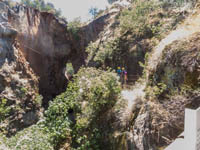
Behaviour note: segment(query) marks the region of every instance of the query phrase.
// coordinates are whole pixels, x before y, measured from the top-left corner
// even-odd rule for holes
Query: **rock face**
[[[42,94],[44,98],[43,105],[47,106],[49,100],[64,91],[67,84],[67,81],[64,75],[63,70],[67,62],[72,62],[73,66],[76,72],[85,62],[85,57],[86,55],[84,51],[89,42],[99,38],[99,33],[104,30],[105,26],[109,22],[110,14],[103,15],[102,17],[87,25],[82,28],[80,34],[80,41],[75,40],[67,29],[67,22],[57,18],[52,14],[45,12],[39,12],[38,10],[20,5],[17,5],[11,9],[4,3],[0,1],[0,82],[0,104],[6,101],[6,105],[1,106],[6,108],[8,105],[11,109],[8,114],[5,114],[5,118],[0,118],[1,124],[0,122],[1,129],[10,135],[15,133],[25,127],[36,123],[40,116],[41,98],[38,94]]]
[[[67,81],[64,75],[63,70],[67,62],[71,62],[76,72],[85,63],[86,55],[85,48],[90,42],[95,40],[99,37],[99,33],[105,29],[105,25],[109,22],[110,14],[107,14],[97,19],[91,23],[81,28],[79,40],[73,38],[73,37],[69,31],[67,31],[67,23],[64,21],[55,17],[54,15],[46,12],[39,12],[38,10],[19,5],[18,5],[8,12],[8,21],[18,32],[16,40],[19,44],[19,48],[34,71],[39,77],[39,88],[40,92],[45,98],[44,102],[45,104],[54,97],[60,93],[64,91],[67,84]]]
[[[198,42],[199,44],[200,36],[198,29],[197,32],[193,34],[186,38],[181,39],[173,42],[169,45],[164,48],[161,59],[157,66],[155,71],[151,73],[149,82],[150,90],[152,93],[154,86],[159,88],[159,84],[165,85],[165,89],[152,99],[152,96],[148,96],[145,102],[146,104],[140,108],[140,112],[134,123],[134,128],[133,132],[136,145],[139,150],[154,149],[164,147],[170,144],[184,129],[184,111],[187,106],[193,109],[198,108],[200,103],[199,100],[200,91],[199,90],[199,75],[200,77],[199,66],[200,62],[199,57],[199,52],[200,48]]]
[[[197,12],[192,14],[186,19],[187,24],[182,24],[177,28],[176,32],[172,31],[172,33],[177,33],[169,39],[160,42],[162,49],[156,49],[148,59],[151,60],[157,60],[153,63],[156,63],[154,70],[148,68],[152,67],[148,63],[147,69],[148,73],[145,83],[146,87],[144,91],[145,93],[145,97],[141,102],[142,104],[136,117],[130,120],[131,125],[129,126],[130,130],[129,132],[133,134],[133,138],[124,136],[122,137],[124,138],[118,137],[115,139],[121,138],[118,143],[122,147],[127,150],[127,141],[132,139],[136,150],[154,150],[163,149],[173,141],[179,134],[183,132],[184,128],[184,111],[186,107],[190,107],[194,109],[199,107],[199,97],[200,93],[199,88],[199,75],[200,77],[199,66],[200,62],[199,57],[199,41],[200,37],[199,30],[199,9]],[[188,29],[190,24],[191,30],[185,33],[181,32],[180,28],[183,29]],[[177,39],[174,40],[172,39],[178,35]],[[184,37],[180,35],[185,34]],[[189,19],[189,24],[187,21]],[[155,59],[157,54],[157,59]],[[133,110],[133,115],[135,112]]]
[[[15,134],[18,131],[37,122],[39,120],[41,109],[41,97],[37,95],[41,93],[44,97],[43,103],[46,107],[49,100],[64,91],[67,84],[63,71],[67,62],[71,61],[76,72],[81,66],[86,64],[87,55],[85,49],[91,41],[97,43],[98,46],[117,36],[121,42],[120,49],[126,54],[121,58],[125,60],[123,65],[129,66],[128,69],[129,74],[137,75],[142,73],[143,69],[139,65],[138,61],[145,62],[144,56],[147,49],[152,49],[151,41],[147,39],[135,39],[129,35],[120,36],[118,29],[119,23],[116,18],[119,14],[122,7],[118,6],[106,12],[100,17],[80,29],[79,40],[75,39],[67,29],[67,23],[46,12],[39,12],[38,10],[20,5],[18,5],[11,9],[0,1],[0,130],[9,135]],[[166,85],[166,88],[154,97],[147,96],[142,102],[140,107],[127,124],[114,139],[114,149],[134,150],[153,150],[170,144],[183,129],[184,115],[184,109],[187,104],[193,108],[200,105],[199,98],[200,94],[199,89],[199,74],[200,62],[199,51],[200,33],[193,35],[182,41],[175,41],[169,45],[164,49],[162,58],[154,72],[149,73],[148,85],[153,92],[155,86],[160,90],[160,85]],[[170,89],[186,92],[184,94],[176,93],[172,96]],[[92,59],[87,65],[94,66]],[[10,109],[6,112],[1,111],[2,107],[4,111],[9,106]],[[149,94],[148,87],[145,94]],[[170,97],[165,96],[171,93]],[[188,90],[188,87],[194,91]]]
[[[53,97],[61,92],[66,85],[66,80],[63,73],[63,69],[66,63],[69,59],[68,57],[71,50],[71,44],[66,28],[66,24],[62,23],[51,14],[45,12],[41,13],[37,10],[19,5],[14,8],[9,14],[8,16],[10,24],[19,32],[16,39],[18,41],[20,49],[28,62],[29,62],[31,67],[38,76],[40,77],[39,82],[40,92],[45,98],[49,100]]]
[[[19,130],[34,123],[36,123],[39,118],[40,107],[36,100],[36,96],[38,92],[38,79],[33,72],[19,48],[17,42],[15,40],[18,34],[18,31],[12,27],[8,20],[9,9],[4,3],[0,2],[0,61],[0,105],[1,109],[4,108],[0,112],[0,129],[9,135],[14,133]],[[6,112],[2,111],[9,107],[10,109]]]
[[[125,67],[128,72],[128,78],[130,83],[134,83],[142,73],[143,68],[140,66],[138,62],[144,62],[144,58],[147,51],[151,49],[152,46],[148,40],[144,39],[143,40],[139,39],[135,39],[135,37],[130,34],[121,34],[119,24],[120,26],[120,20],[118,19],[120,15],[122,10],[128,8],[128,5],[124,5],[121,3],[116,2],[112,6],[112,7],[107,10],[99,17],[83,28],[83,35],[85,42],[88,46],[89,42],[93,42],[92,44],[96,45],[96,52],[94,52],[90,57],[90,53],[87,55],[89,55],[87,59],[86,63],[88,66],[97,67],[101,66],[101,65],[105,67],[117,68],[118,66]],[[104,62],[99,62],[98,60],[102,58],[101,53],[103,54],[106,50],[104,49],[108,44],[116,46],[117,51],[116,54],[113,54],[113,60],[106,60],[105,58]],[[126,2],[129,4],[131,3]],[[117,42],[114,44],[112,43]]]

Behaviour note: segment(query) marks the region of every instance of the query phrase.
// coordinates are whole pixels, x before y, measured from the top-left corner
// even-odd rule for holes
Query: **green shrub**
[[[28,91],[25,87],[21,87],[19,92],[19,96],[22,98],[24,98],[28,92]]]
[[[88,54],[87,60],[87,64],[89,64],[89,62],[93,60],[97,52],[98,52],[99,46],[96,42],[90,42],[86,49],[86,51]]]
[[[84,68],[79,71],[78,75],[78,79],[81,93],[81,99],[79,99],[80,103],[85,106],[83,106],[80,113],[76,114],[77,118],[76,120],[77,120],[75,127],[73,131],[73,135],[75,136],[75,141],[78,146],[76,147],[77,149],[78,150],[93,149],[98,150],[100,149],[100,145],[102,138],[101,124],[99,124],[99,119],[104,113],[112,108],[116,102],[117,102],[120,91],[120,86],[118,82],[117,77],[115,73],[110,71],[105,71],[92,68]]]
[[[44,127],[49,134],[54,145],[59,145],[62,141],[68,137],[72,137],[73,139],[71,144],[74,149],[81,150],[90,149],[94,149],[98,150],[100,136],[100,132],[96,123],[99,117],[104,112],[108,110],[113,107],[117,100],[120,92],[120,85],[117,77],[115,73],[111,71],[105,71],[93,68],[81,68],[74,78],[74,81],[69,83],[67,90],[63,93],[55,98],[50,104],[48,109],[45,113]],[[71,117],[69,116],[76,116],[76,124]],[[69,110],[73,110],[73,114],[70,114]]]
[[[74,72],[74,69],[72,63],[67,63],[66,66],[66,72],[71,76],[73,76]]]
[[[81,22],[80,18],[75,18],[74,20],[68,23],[67,28],[67,29],[72,35],[75,40],[80,40],[79,31],[80,33]]]
[[[86,50],[88,53],[88,62],[90,61],[94,61],[99,66],[105,66],[105,69],[107,66],[111,67],[115,67],[116,62],[119,62],[122,56],[121,53],[122,53],[122,49],[120,49],[120,39],[118,38],[114,38],[116,39],[111,39],[99,45],[99,46],[95,43],[90,43]]]
[[[65,92],[58,96],[51,102],[50,103],[47,111],[45,111],[45,117],[44,126],[45,130],[49,133],[51,138],[51,142],[55,145],[56,145],[62,142],[66,137],[70,135],[71,130],[70,126],[72,122],[69,119],[68,110],[71,109],[75,109],[77,106],[78,108],[77,103],[76,101],[79,95],[78,90],[79,89],[76,82],[72,83],[73,82],[69,83],[67,90]]]
[[[0,104],[0,122],[4,120],[9,113],[11,109],[9,106],[5,106],[7,105],[7,99],[1,99]]]
[[[148,96],[153,97],[157,97],[161,95],[167,88],[167,85],[163,83],[157,83],[157,85],[153,86],[149,86],[146,88],[146,92]]]
[[[162,6],[165,7],[169,7],[169,5],[175,6],[178,7],[176,6],[180,7],[189,2],[185,0],[172,0],[174,1],[170,0],[159,0],[162,2]]]
[[[59,8],[58,10],[54,7],[53,3],[47,2],[47,3],[43,0],[21,0],[21,4],[23,4],[29,7],[32,7],[37,9],[41,11],[46,11],[50,13],[52,13],[57,16],[60,17],[61,17],[61,11]]]
[[[120,93],[120,88],[116,74],[113,72],[109,71],[105,71],[93,68],[82,68],[77,75],[79,77],[77,78],[79,81],[79,86],[82,92],[81,95],[82,95],[82,99],[80,99],[80,102],[84,102],[86,101],[88,102],[88,106],[87,108],[92,110],[89,110],[83,109],[88,112],[84,115],[97,116],[100,111],[107,106],[111,106],[115,103],[119,93]],[[94,114],[92,115],[88,114],[90,113]]]
[[[105,64],[107,60],[109,62],[115,61],[113,60],[114,58],[120,50],[119,47],[119,40],[118,38],[113,40],[108,41],[102,45],[98,52],[97,52],[95,57],[94,60],[102,64]]]
[[[42,102],[43,96],[38,94],[36,94],[36,96],[35,101],[37,105],[38,103],[38,106],[42,106]]]
[[[151,14],[154,10],[158,9],[158,5],[152,0],[148,1],[144,0],[137,0],[133,2],[133,8],[132,6],[131,10],[127,9],[123,11],[122,12],[120,18],[119,16],[121,32],[124,33],[128,32],[132,32],[136,37],[140,37],[148,34],[153,34],[153,32],[158,32],[154,29],[156,28],[150,23],[151,16],[150,18],[150,12]]]
[[[38,125],[34,125],[19,132],[14,136],[10,137],[12,138],[7,138],[2,135],[0,135],[0,150],[1,150],[1,146],[5,148],[5,146],[7,150],[53,150],[53,146],[49,143],[49,138],[48,134],[44,134],[46,133]]]

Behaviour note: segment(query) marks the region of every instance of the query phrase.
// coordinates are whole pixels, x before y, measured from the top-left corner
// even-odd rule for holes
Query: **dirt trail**
[[[197,14],[197,13],[192,16],[188,17],[184,22],[177,27],[177,30],[172,31],[167,37],[162,40],[161,41],[158,45],[154,50],[148,63],[148,66],[150,70],[155,70],[157,66],[157,65],[161,60],[162,53],[166,46],[177,40],[180,40],[185,38],[191,35],[196,32],[199,32],[200,30],[200,14]]]
[[[166,46],[177,40],[180,40],[189,36],[196,32],[199,32],[200,30],[200,14],[196,13],[189,17],[183,23],[179,25],[177,29],[173,31],[161,41],[158,45],[154,50],[148,62],[148,66],[150,70],[152,70],[156,69],[157,66],[160,61],[161,61],[161,57],[162,53]],[[131,114],[137,99],[139,98],[142,99],[144,98],[145,94],[144,90],[146,86],[146,82],[145,81],[139,84],[137,83],[133,88],[133,90],[123,90],[121,94],[124,99],[127,100],[127,107],[123,110],[121,111],[121,115],[120,119],[122,122],[122,123],[127,121],[128,118],[131,117]]]
[[[124,100],[128,101],[126,102],[127,104],[126,108],[125,108],[122,110],[121,111],[120,120],[122,125],[125,126],[128,121],[129,121],[133,110],[135,105],[136,105],[137,101],[135,100],[140,99],[144,99],[145,94],[144,90],[145,86],[145,82],[144,81],[141,85],[141,83],[137,83],[133,88],[133,90],[122,90],[121,94]]]

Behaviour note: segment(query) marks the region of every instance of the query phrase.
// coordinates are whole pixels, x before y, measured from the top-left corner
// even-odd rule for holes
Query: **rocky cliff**
[[[69,38],[69,33],[67,33],[66,26],[65,22],[62,22],[53,15],[45,12],[40,12],[37,10],[32,8],[28,8],[24,6],[19,5],[14,8],[8,13],[8,21],[18,32],[16,40],[20,49],[27,61],[30,65],[39,78],[39,87],[40,93],[44,96],[45,100],[49,100],[53,97],[61,92],[65,87],[67,82],[65,78],[63,73],[63,69],[66,63],[69,59],[69,56],[73,51],[71,47],[71,42]]]
[[[144,7],[140,7],[138,3],[123,5],[116,3],[91,22],[81,27],[78,33],[78,39],[73,36],[71,32],[67,29],[67,22],[61,19],[57,18],[52,14],[45,12],[39,12],[38,10],[21,5],[17,5],[10,9],[5,3],[0,2],[0,132],[8,136],[12,136],[19,131],[29,126],[35,130],[40,130],[37,126],[30,126],[37,122],[42,116],[42,106],[47,107],[49,102],[56,96],[65,90],[67,83],[63,70],[67,62],[71,62],[76,72],[82,66],[102,68],[106,70],[107,67],[115,68],[118,66],[125,66],[128,72],[129,78],[129,83],[133,84],[130,99],[124,97],[117,99],[115,106],[110,106],[108,110],[97,117],[98,122],[102,123],[100,129],[103,131],[101,141],[96,143],[101,149],[116,150],[151,150],[162,149],[172,142],[183,130],[184,122],[184,110],[186,106],[194,108],[199,107],[199,44],[199,9],[196,1],[191,4],[187,3],[181,7],[169,2],[155,7],[155,9],[149,9],[152,4],[144,1]],[[144,20],[142,15],[134,16],[135,10],[144,13],[139,8],[145,8],[144,12],[148,17]],[[69,110],[64,110],[74,117],[72,106],[67,102]],[[62,141],[62,144],[69,148],[71,140],[69,135],[66,143]],[[135,27],[128,19],[134,19],[140,26]],[[66,105],[58,102],[65,96],[65,93],[56,99],[58,104]],[[49,144],[47,136],[41,131],[41,136]],[[60,113],[53,112],[53,117],[59,118]],[[84,128],[84,132],[93,136],[93,129],[91,133]],[[32,131],[27,128],[27,132],[32,136]],[[63,146],[58,145],[54,146],[55,150]],[[71,101],[74,99],[67,95],[67,96]],[[22,139],[27,139],[26,134]],[[0,150],[1,148],[1,137],[0,139]],[[50,146],[53,150],[52,142]],[[51,119],[49,124],[52,125]],[[94,93],[97,88],[95,86]],[[76,140],[75,144],[79,144]],[[51,109],[54,109],[53,104]]]
[[[67,31],[67,22],[61,19],[57,18],[52,14],[45,12],[39,12],[38,10],[20,5],[18,5],[8,11],[8,21],[12,27],[16,29],[18,33],[15,39],[18,44],[19,48],[23,54],[29,64],[39,78],[39,86],[40,94],[42,94],[47,102],[54,97],[60,93],[65,89],[67,81],[64,75],[63,70],[67,62],[72,62],[73,66],[76,72],[85,63],[86,55],[85,50],[86,46],[92,41],[94,41],[99,38],[99,33],[103,31],[110,20],[109,20],[112,14],[107,13],[94,21],[81,28],[81,30],[79,33],[80,39],[78,40],[73,38],[73,37],[69,31]]]
[[[40,104],[36,101],[38,92],[39,92],[38,85],[38,79],[30,66],[21,50],[18,48],[18,44],[16,40],[18,33],[18,31],[10,24],[8,15],[10,10],[4,3],[0,2],[0,13],[1,11],[0,20],[0,47],[1,45],[0,58],[1,62],[0,63],[0,89],[1,109],[0,113],[1,115],[0,119],[1,121],[0,126],[2,131],[8,134],[17,133],[15,132],[22,129],[25,127],[35,123],[38,121],[40,114]]]
[[[99,33],[103,31],[110,20],[109,19],[113,14],[107,13],[104,15],[85,26],[81,28],[80,35],[80,40],[76,40],[67,29],[67,22],[54,16],[53,14],[45,12],[41,12],[33,8],[29,8],[25,6],[16,4],[13,8],[9,8],[3,1],[0,4],[1,17],[0,23],[1,31],[0,29],[1,37],[1,62],[0,60],[1,68],[1,86],[0,91],[2,100],[6,98],[6,105],[4,106],[14,107],[6,117],[7,119],[1,126],[14,133],[18,130],[23,128],[36,122],[39,118],[40,102],[46,107],[52,98],[64,91],[67,85],[67,81],[64,75],[64,69],[67,63],[71,61],[76,72],[85,62],[86,57],[85,48],[91,41],[95,41],[99,37]],[[39,95],[39,94],[43,95],[43,101]],[[12,125],[9,120],[12,120]],[[8,116],[13,116],[9,118]]]

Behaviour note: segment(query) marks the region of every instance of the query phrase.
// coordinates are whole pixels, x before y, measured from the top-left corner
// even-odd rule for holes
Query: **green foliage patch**
[[[75,40],[80,40],[79,32],[80,32],[81,23],[81,19],[79,18],[75,18],[74,20],[68,23],[67,28],[68,30],[72,35]]]
[[[88,57],[87,62],[93,61],[95,62],[97,66],[103,66],[105,69],[107,66],[112,67],[116,67],[121,61],[123,55],[122,54],[122,50],[124,50],[120,48],[120,39],[118,38],[114,38],[116,39],[110,39],[107,41],[99,45],[96,44],[98,43],[90,43],[86,50],[87,54],[88,52]]]
[[[4,120],[11,110],[12,109],[8,106],[7,105],[7,99],[1,99],[0,104],[0,122]]]
[[[75,74],[74,69],[72,63],[67,63],[66,66],[66,72],[71,76],[73,76],[74,72]]]
[[[8,150],[53,150],[53,147],[49,141],[49,138],[48,134],[45,133],[43,129],[39,128],[41,127],[37,125],[34,125],[19,132],[14,136],[10,138],[7,138],[0,134],[0,150],[5,150],[5,148]]]
[[[159,5],[157,4],[152,0],[148,1],[144,0],[137,0],[133,2],[133,6],[131,9],[127,9],[123,10],[120,17],[119,18],[121,31],[122,33],[131,32],[137,37],[142,37],[145,35],[152,35],[156,33],[159,28],[150,23],[151,18],[150,14],[157,9],[159,9]]]
[[[98,119],[102,114],[108,110],[113,107],[116,102],[120,92],[120,85],[118,81],[117,77],[115,73],[111,71],[105,71],[93,68],[81,68],[74,78],[73,82],[69,83],[67,90],[63,93],[55,98],[50,104],[48,109],[45,113],[45,117],[44,126],[45,130],[49,133],[51,138],[51,142],[55,145],[59,145],[64,140],[68,137],[72,138],[71,144],[73,148],[77,150],[94,149],[99,150],[99,141],[101,137],[101,133],[99,128]]]
[[[55,8],[53,4],[49,2],[45,3],[45,1],[43,0],[21,0],[21,4],[24,4],[30,7],[36,8],[37,9],[41,11],[45,11],[55,14],[57,16],[61,16],[61,11],[60,9],[58,10]]]

